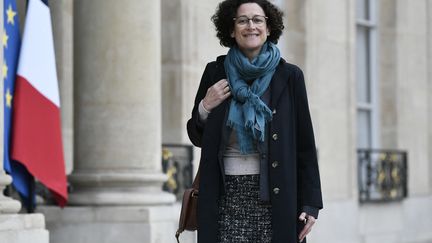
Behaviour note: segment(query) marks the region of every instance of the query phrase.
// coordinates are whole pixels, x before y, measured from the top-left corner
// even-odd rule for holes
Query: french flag
[[[13,102],[13,123],[11,145],[11,157],[24,165],[28,171],[51,191],[58,204],[63,207],[67,201],[67,184],[63,151],[60,116],[60,103],[55,59],[50,11],[46,1],[38,0],[29,0],[23,36],[15,86],[15,94]]]

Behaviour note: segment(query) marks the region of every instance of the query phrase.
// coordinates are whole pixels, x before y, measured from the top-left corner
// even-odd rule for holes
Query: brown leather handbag
[[[199,185],[199,177],[200,171],[199,168],[197,174],[192,184],[192,188],[186,189],[183,195],[182,206],[179,221],[179,225],[175,235],[178,243],[180,243],[179,238],[180,234],[185,230],[194,231],[198,229],[197,218],[197,207],[198,203]]]

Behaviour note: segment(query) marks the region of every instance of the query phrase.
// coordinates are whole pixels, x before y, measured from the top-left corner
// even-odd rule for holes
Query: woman
[[[192,116],[187,125],[188,134],[193,144],[201,148],[200,174],[200,192],[198,202],[198,243],[222,242],[227,243],[256,242],[265,243],[285,243],[304,242],[322,207],[322,201],[315,143],[302,71],[297,67],[284,61],[275,45],[283,31],[282,14],[274,5],[265,0],[226,0],[220,3],[213,19],[221,45],[231,48],[227,55],[218,57],[216,61],[207,64],[196,96]]]

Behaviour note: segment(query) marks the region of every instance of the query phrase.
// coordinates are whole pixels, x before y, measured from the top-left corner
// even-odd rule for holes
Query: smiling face
[[[232,33],[231,32],[231,37],[235,38],[237,44],[242,53],[251,60],[258,55],[269,34],[269,30],[265,20],[262,24],[259,20],[263,16],[265,16],[264,10],[256,3],[245,3],[241,4],[237,10],[236,19],[234,22],[234,29]],[[245,17],[248,19],[246,22],[241,19]]]

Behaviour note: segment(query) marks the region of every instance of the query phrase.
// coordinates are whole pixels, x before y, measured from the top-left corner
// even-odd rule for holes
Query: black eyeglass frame
[[[260,15],[256,15],[252,16],[252,18],[247,17],[249,16],[243,15],[242,16],[236,17],[233,18],[234,23],[236,24],[238,23],[235,23],[236,20],[240,18],[245,18],[249,21],[247,23],[249,24],[251,20],[252,20],[253,23],[256,24],[253,20],[254,18],[258,17],[262,17],[266,20],[264,22],[266,23],[268,19],[268,17],[266,16]]]

